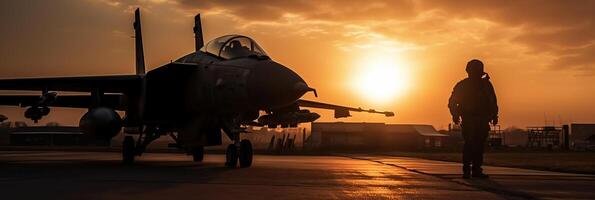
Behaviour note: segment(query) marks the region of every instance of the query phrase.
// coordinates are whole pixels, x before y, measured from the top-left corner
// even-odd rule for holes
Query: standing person
[[[454,123],[459,125],[462,117],[462,135],[464,140],[463,157],[463,178],[488,178],[488,175],[484,174],[482,170],[484,148],[490,129],[490,122],[495,126],[498,122],[498,110],[497,101],[493,85],[491,83],[488,75],[484,71],[484,65],[480,60],[474,59],[467,63],[466,70],[468,77],[455,85],[449,100],[448,106]]]

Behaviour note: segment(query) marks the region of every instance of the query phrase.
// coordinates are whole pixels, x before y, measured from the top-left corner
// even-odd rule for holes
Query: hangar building
[[[415,124],[395,124],[373,123],[352,123],[336,122],[318,123],[312,123],[311,134],[307,142],[308,146],[319,149],[370,150],[412,150],[432,148],[441,148],[445,146],[445,142],[448,135],[439,133],[431,125]]]

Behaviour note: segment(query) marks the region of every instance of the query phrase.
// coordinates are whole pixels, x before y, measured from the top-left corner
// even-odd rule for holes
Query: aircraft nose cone
[[[268,108],[268,109],[286,106],[294,102],[307,92],[312,90],[299,75],[288,68],[280,64],[270,60],[265,61],[261,61],[253,67],[255,68],[251,74],[249,86],[249,91],[250,95],[257,105],[262,108]]]
[[[317,98],[317,93],[315,89],[310,87],[304,82],[296,82],[294,85],[293,89],[296,93],[297,92],[302,94],[299,96],[303,95],[303,94],[311,91],[315,93],[314,94]]]
[[[306,85],[306,83],[302,82],[296,82],[293,87],[293,90],[297,92],[307,92],[312,90],[311,88]]]

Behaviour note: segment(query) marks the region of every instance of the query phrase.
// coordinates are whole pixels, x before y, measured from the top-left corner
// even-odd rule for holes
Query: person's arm
[[[497,98],[495,92],[495,90],[491,82],[489,80],[488,82],[488,87],[490,102],[490,113],[491,121],[493,125],[497,125],[498,123],[498,118],[499,108],[497,102]]]
[[[461,82],[457,83],[453,89],[453,90],[449,99],[448,105],[452,118],[452,119],[455,124],[459,124],[460,122],[461,113],[460,102],[460,95],[459,93],[460,83]]]

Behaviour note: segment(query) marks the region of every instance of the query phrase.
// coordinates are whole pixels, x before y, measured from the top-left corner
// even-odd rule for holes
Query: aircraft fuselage
[[[147,73],[144,77],[144,93],[137,93],[141,101],[130,99],[134,102],[129,103],[129,108],[140,106],[138,110],[134,109],[127,110],[138,112],[126,114],[131,116],[137,113],[142,122],[134,124],[141,124],[155,126],[165,130],[176,131],[188,146],[191,142],[198,146],[220,145],[221,129],[231,131],[239,125],[252,122],[258,118],[261,110],[269,112],[293,106],[297,100],[307,92],[311,90],[300,76],[288,68],[272,60],[267,56],[252,56],[229,59],[222,59],[209,53],[199,51],[187,55],[171,63],[155,69]]]
[[[185,118],[205,113],[225,116],[256,113],[256,118],[259,110],[273,110],[293,104],[307,91],[307,85],[301,77],[286,67],[267,58],[253,58],[249,57],[215,62],[211,60],[207,62],[195,62],[197,57],[212,57],[204,52],[195,52],[180,59],[175,63],[184,63],[184,65],[169,64],[146,73],[146,93],[144,109],[144,118],[148,121],[165,121],[176,120],[181,117]]]

